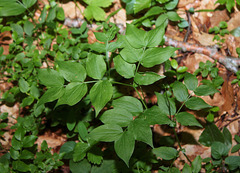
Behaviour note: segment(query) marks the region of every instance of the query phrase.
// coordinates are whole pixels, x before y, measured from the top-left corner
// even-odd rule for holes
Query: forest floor
[[[177,26],[168,25],[166,33],[166,36],[182,42],[186,34],[188,34],[187,42],[190,43],[211,47],[217,45],[217,41],[213,41],[214,35],[208,33],[209,28],[216,26],[222,21],[226,21],[228,25],[228,31],[240,26],[240,12],[236,9],[234,9],[234,13],[229,14],[227,10],[210,12],[198,12],[191,14],[189,19],[185,11],[192,7],[196,10],[209,9],[214,9],[217,7],[215,3],[216,0],[179,0],[178,9],[178,14],[187,21],[192,20],[189,34],[185,28],[181,33]],[[216,125],[221,129],[224,127],[228,128],[232,135],[240,135],[240,90],[237,84],[231,84],[231,81],[237,77],[233,72],[228,71],[223,65],[217,63],[217,67],[219,68],[219,75],[225,80],[219,93],[216,93],[213,97],[207,96],[202,96],[202,99],[209,104],[213,106],[218,106],[220,110],[214,120]],[[186,149],[186,155],[188,155],[190,159],[194,159],[198,155],[202,156],[202,158],[209,157],[211,154],[210,148],[202,146],[197,142],[202,130],[183,126],[178,128],[179,129],[178,133],[182,143],[182,147]],[[193,73],[199,66],[199,62],[205,62],[208,60],[214,63],[214,60],[205,55],[196,53],[177,51],[177,59],[180,65],[188,67],[188,72]],[[53,148],[53,152],[58,152],[61,146],[66,142],[67,138],[60,130],[53,130],[49,129],[47,132],[39,136],[37,143],[41,144],[43,140],[47,141],[49,147]],[[236,50],[236,48],[240,47],[240,37],[235,37],[229,34],[224,36],[225,41],[221,44],[221,48],[219,50],[223,55],[228,56],[238,57]],[[77,18],[84,19],[80,11],[76,6],[74,2],[70,1],[60,5],[64,10],[66,17],[73,20]],[[127,23],[131,23],[132,16],[127,16],[124,7],[115,15],[109,21],[120,24],[125,27]],[[22,116],[19,104],[17,102],[14,106],[0,105],[0,112],[8,112],[15,118]],[[154,140],[158,140],[158,134],[162,136],[171,135],[164,127],[157,126],[154,126],[155,138]],[[107,9],[107,15],[123,6],[122,5],[119,0],[114,0],[113,5]],[[5,141],[1,141],[2,145],[8,148],[10,144],[11,137],[11,132],[4,134]],[[89,32],[89,43],[93,43],[97,41],[93,33],[97,29],[93,27]],[[178,159],[179,165],[178,163],[179,169],[183,167],[182,161],[187,159],[182,155]],[[1,92],[7,89],[12,85],[4,83],[0,85]],[[38,2],[40,6],[49,2],[47,0],[43,0]],[[40,16],[41,12],[37,11],[35,15],[36,19]],[[83,12],[84,10],[84,6],[78,3],[78,5]],[[156,103],[156,98],[149,98],[154,102]],[[15,119],[12,119],[8,122],[15,123]],[[3,50],[7,54],[7,45]],[[62,168],[64,170],[68,173],[68,168]],[[233,155],[239,155],[239,153],[234,153]],[[233,139],[233,145],[235,144]]]

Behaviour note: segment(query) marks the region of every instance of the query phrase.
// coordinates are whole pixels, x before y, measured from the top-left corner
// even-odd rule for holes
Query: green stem
[[[175,114],[176,115],[177,115],[185,104],[192,95],[193,93],[194,92],[190,93],[186,100],[184,101],[178,110]]]
[[[143,50],[143,52],[140,58],[140,60],[137,65],[137,67],[135,71],[135,75],[136,74],[140,66],[142,58],[143,58],[144,53],[146,49],[146,47],[144,47]]]
[[[134,87],[133,87],[139,96],[141,101],[143,104],[144,105],[145,109],[148,109],[146,104],[145,103],[138,90]]]
[[[95,83],[99,81],[88,81],[86,82],[81,82],[84,83]]]
[[[178,143],[178,145],[181,151],[189,162],[191,165],[192,163],[190,159],[189,159],[187,155],[183,152],[183,149],[180,143],[180,141],[176,132],[175,127],[174,130],[174,134]]]
[[[113,81],[112,80],[112,84],[117,84],[127,86],[135,88],[132,86],[132,85],[119,82]]]
[[[110,77],[110,63],[109,54],[108,56],[109,52],[107,51],[108,47],[108,40],[106,43],[106,53],[105,51],[106,55],[107,65],[108,69],[107,74],[108,72],[108,80]]]
[[[137,93],[139,97],[145,108],[146,109],[148,109],[146,104],[142,97],[141,96],[138,90],[132,85],[119,82],[113,81],[111,82],[114,84],[118,84],[131,87],[134,88],[134,89]]]
[[[145,103],[147,103],[145,98],[144,95],[141,85],[138,85],[138,86],[140,89]]]
[[[31,18],[36,26],[36,24],[37,24],[33,17],[34,17],[33,13],[21,2],[18,0],[17,2],[25,8],[29,13],[31,17]]]

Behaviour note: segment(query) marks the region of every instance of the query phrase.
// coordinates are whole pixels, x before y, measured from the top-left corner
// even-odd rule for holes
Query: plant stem
[[[141,96],[139,92],[136,88],[137,87],[135,87],[132,85],[119,82],[113,81],[111,82],[114,84],[118,84],[131,87],[134,88],[134,89],[137,93],[141,101],[145,108],[146,109],[148,109],[146,104],[142,97]]]
[[[127,86],[135,88],[132,86],[132,85],[119,82],[113,81],[112,82],[113,84],[117,84]]]
[[[192,163],[190,159],[189,159],[187,155],[183,152],[183,149],[180,143],[180,141],[176,132],[175,128],[172,130],[174,130],[174,134],[178,143],[178,145],[181,151],[189,162],[191,165]]]
[[[106,46],[106,57],[108,70],[108,80],[110,77],[110,62],[109,58],[108,45],[108,41],[107,39]]]
[[[148,109],[146,104],[140,94],[138,90],[134,87],[133,87],[139,96],[141,101],[142,101],[143,105],[144,105],[145,109]]]
[[[178,110],[175,114],[176,115],[177,115],[185,104],[192,95],[193,93],[194,92],[190,93],[186,100],[184,101]]]

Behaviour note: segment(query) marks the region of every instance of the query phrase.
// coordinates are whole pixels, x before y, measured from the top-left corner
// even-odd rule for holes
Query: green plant
[[[215,2],[218,3],[221,5],[225,5],[229,13],[230,11],[231,13],[232,8],[237,5],[240,5],[240,1],[238,0],[236,0],[236,2],[233,0],[219,0]]]
[[[88,21],[92,21],[90,20],[95,19],[97,21],[104,21],[105,19],[106,14],[102,8],[101,7],[105,8],[110,6],[111,5],[113,0],[84,0],[84,2],[88,5],[86,9],[84,11],[84,15]]]
[[[240,87],[240,71],[239,71],[236,73],[237,77],[236,79],[232,80],[231,84],[236,84],[237,82]]]
[[[240,137],[237,135],[235,135],[234,138],[237,143],[235,146],[234,145],[231,151],[233,153],[234,153],[240,150]]]
[[[177,49],[172,47],[163,47],[165,30],[168,20],[177,21],[181,20],[175,11],[167,11],[175,8],[179,1],[157,0],[163,7],[154,6],[141,18],[126,26],[126,35],[118,35],[118,26],[109,22],[103,22],[99,28],[103,31],[93,33],[98,41],[92,44],[87,44],[87,23],[83,23],[80,28],[63,29],[61,23],[64,19],[64,12],[54,1],[50,1],[50,6],[45,6],[38,21],[30,22],[31,15],[25,12],[16,19],[12,18],[8,23],[1,26],[2,31],[11,31],[13,40],[9,55],[3,55],[3,48],[0,49],[1,74],[15,86],[3,94],[1,100],[8,104],[19,100],[26,116],[17,118],[17,123],[11,127],[14,131],[10,150],[0,158],[0,169],[6,172],[47,172],[52,171],[62,165],[62,161],[69,162],[70,169],[73,173],[81,171],[86,172],[150,172],[155,169],[161,172],[181,172],[174,164],[178,158],[181,151],[189,162],[184,165],[182,172],[198,172],[202,169],[211,172],[225,168],[232,171],[237,171],[239,167],[239,157],[227,156],[232,144],[230,132],[225,128],[221,132],[213,122],[219,108],[208,105],[200,96],[212,96],[219,91],[223,80],[218,74],[216,63],[207,62],[199,64],[199,69],[193,74],[187,72],[187,67],[179,66],[175,59],[169,60]],[[205,128],[199,139],[200,143],[212,149],[212,157],[203,159],[198,155],[192,162],[183,148],[177,132],[178,125],[199,128]],[[52,154],[46,142],[41,143],[41,150],[37,150],[36,140],[39,132],[51,127],[61,128],[68,138],[67,142],[61,146],[60,154]],[[159,143],[153,140],[153,132],[151,126],[156,124],[168,127],[171,132],[171,136],[165,136]],[[147,32],[136,27],[142,24],[146,26],[151,17],[163,13],[156,22],[156,28]],[[135,13],[151,6],[150,0],[139,5],[139,1],[125,1],[129,6],[133,2]],[[151,86],[157,86],[151,95],[157,97],[157,104],[153,105],[145,96]],[[98,8],[108,6],[111,2],[107,1],[100,5],[96,6],[95,1],[84,1],[90,6],[86,8]],[[206,121],[200,123],[197,117],[188,111],[200,112]],[[1,114],[1,121],[3,134],[7,120],[7,114]],[[159,75],[154,68],[164,65],[164,75]],[[84,12],[86,17],[90,19],[95,18],[93,13]],[[232,151],[236,151],[240,148],[238,143]],[[203,78],[200,86],[197,78]],[[133,93],[137,93],[137,97],[132,97]],[[46,63],[46,67],[41,66]],[[236,136],[235,140],[239,142]]]
[[[225,36],[225,35],[230,33],[227,29],[228,26],[226,22],[225,21],[221,21],[219,24],[219,26],[215,26],[215,27],[209,29],[209,33],[214,33],[215,35],[213,39],[213,41],[216,40],[218,41],[218,45],[220,45],[225,42],[225,39],[221,38],[224,36]]]
[[[162,0],[150,1],[145,1],[144,3],[140,0],[125,0],[122,2],[126,3],[126,10],[127,14],[136,14],[145,9],[151,8],[144,14],[144,16],[137,19],[133,21],[133,24],[138,25],[142,25],[146,27],[152,27],[152,25],[156,24],[156,26],[160,26],[163,23],[167,23],[168,20],[179,23],[178,24],[179,28],[185,28],[188,26],[188,22],[182,18],[176,13],[175,9],[178,3],[178,0],[167,0],[160,1]],[[160,15],[156,18],[154,17],[158,15]]]

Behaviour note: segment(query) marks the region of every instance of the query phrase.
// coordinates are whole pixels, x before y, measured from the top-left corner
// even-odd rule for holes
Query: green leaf
[[[123,131],[121,127],[119,125],[113,124],[104,124],[106,125],[102,125],[92,130],[89,135],[90,137],[91,138],[97,141],[107,142],[111,142],[117,140],[121,135]]]
[[[108,42],[108,38],[106,34],[101,32],[94,32],[94,34],[97,40],[101,41],[102,42],[106,42],[104,43]]]
[[[161,4],[171,1],[169,0],[155,0]]]
[[[162,14],[157,18],[155,23],[156,27],[163,25],[166,26],[168,22],[168,17],[166,13]]]
[[[158,107],[161,109],[162,113],[169,115],[174,115],[176,112],[176,106],[175,102],[173,98],[168,98],[170,97],[166,96],[166,94],[155,93],[157,97]]]
[[[235,135],[234,138],[237,143],[240,143],[240,137],[237,135]]]
[[[136,118],[135,120],[131,122],[128,128],[129,130],[134,136],[136,140],[143,142],[149,145],[153,148],[152,133],[150,126],[146,123],[144,119]]]
[[[171,63],[172,68],[177,69],[178,67],[178,63],[174,58],[173,60],[172,58]]]
[[[146,33],[145,31],[137,28],[133,25],[129,24],[127,24],[126,33],[126,38],[129,43],[132,47],[137,49],[140,48],[146,47],[145,37]]]
[[[231,153],[234,153],[240,150],[240,144],[238,144],[234,146],[233,147],[231,151]]]
[[[23,37],[23,30],[22,26],[21,26],[18,24],[11,24],[10,26],[12,27],[13,31],[15,31],[18,35],[19,37]]]
[[[4,48],[2,47],[0,47],[0,56],[3,55],[4,51]]]
[[[137,116],[139,113],[143,112],[143,110],[142,103],[136,98],[129,96],[124,96],[118,99],[114,100],[113,99],[112,105],[115,109],[116,108],[124,109],[133,114],[133,116]]]
[[[106,64],[104,60],[102,55],[98,55],[96,54],[90,53],[87,60],[86,65],[86,69],[89,76],[95,79],[102,79],[106,71]]]
[[[179,24],[178,22],[178,27],[183,28],[185,28],[189,26],[188,20],[187,22],[185,19],[181,18],[181,22]]]
[[[134,6],[134,12],[135,14],[142,10],[150,7],[151,5],[151,0],[135,0],[134,4],[133,8]]]
[[[148,68],[162,63],[168,60],[174,53],[177,49],[178,48],[168,47],[164,48],[160,48],[156,47],[156,48],[147,49],[144,53],[141,63],[143,66]]]
[[[187,71],[188,69],[188,67],[184,66],[182,66],[178,68],[177,71],[179,73],[183,73]]]
[[[20,155],[19,151],[16,151],[12,146],[10,149],[10,154],[11,158],[14,158],[12,159],[17,160],[18,159]]]
[[[201,85],[195,89],[194,92],[197,96],[205,96],[212,95],[218,92],[220,92],[212,85]]]
[[[26,8],[30,8],[32,6],[38,1],[36,0],[24,0],[22,1],[23,3],[26,7]]]
[[[95,5],[89,5],[84,11],[84,15],[87,19],[88,21],[94,19],[97,21],[104,21],[105,19],[106,14],[105,13],[103,9]]]
[[[27,20],[28,21],[25,21],[24,25],[24,29],[25,33],[29,36],[32,36],[32,31],[33,33],[34,26],[31,22]]]
[[[210,112],[209,112],[206,118],[207,121],[209,122],[213,122],[214,120],[214,114]]]
[[[116,163],[116,161],[114,160],[106,160],[104,159],[102,164],[99,166],[93,166],[91,170],[91,171],[88,172],[95,173],[110,173],[114,172],[112,171],[117,172]]]
[[[134,74],[136,69],[136,65],[134,64],[130,64],[123,60],[121,56],[117,56],[112,60],[114,61],[114,65],[116,69],[116,70],[119,74],[125,78],[129,79],[130,78],[134,77]]]
[[[181,17],[174,11],[169,11],[168,13],[167,11],[167,16],[169,20],[173,21],[177,21],[181,20]]]
[[[150,125],[160,124],[159,125],[167,124],[169,125],[173,123],[168,117],[166,114],[164,114],[158,106],[152,106],[152,107],[144,111],[143,115],[146,119],[149,124]]]
[[[191,167],[186,163],[185,162],[183,169],[182,168],[182,173],[191,173],[192,171]]]
[[[178,0],[173,0],[165,4],[165,8],[168,10],[172,10],[177,6],[178,2]]]
[[[226,7],[229,13],[230,11],[231,13],[231,9],[235,6],[235,0],[227,0]]]
[[[19,127],[18,128],[15,132],[14,136],[17,140],[21,141],[26,133],[26,130],[21,126]]]
[[[23,93],[27,93],[30,89],[30,87],[27,81],[22,78],[20,78],[19,83],[19,87],[21,92]]]
[[[20,150],[21,149],[23,144],[22,145],[22,141],[17,140],[14,135],[11,142],[13,148],[16,150]]]
[[[64,21],[65,17],[65,15],[64,11],[62,7],[58,7],[57,10],[57,15],[56,16],[58,20],[63,21]]]
[[[101,164],[101,163],[103,159],[103,153],[101,149],[102,148],[97,147],[93,147],[93,149],[92,147],[88,153],[87,152],[87,157],[89,161],[90,162],[94,164],[99,164],[97,165]]]
[[[56,13],[57,5],[54,6],[54,7],[49,10],[48,15],[46,21],[47,22],[52,22],[56,17]]]
[[[213,142],[220,142],[224,143],[224,139],[223,135],[216,125],[212,123],[210,123],[205,126],[205,130],[204,130],[199,138],[199,142],[203,145],[207,146],[211,146]]]
[[[238,27],[230,31],[231,34],[236,37],[240,37],[240,27]]]
[[[59,66],[59,71],[60,73],[67,81],[72,82],[83,82],[86,78],[86,71],[84,67],[79,63],[68,61],[60,61],[58,62],[57,62]]]
[[[230,156],[225,159],[225,163],[228,165],[230,170],[236,170],[240,168],[240,156]]]
[[[101,7],[109,7],[112,3],[113,0],[84,0],[84,2],[85,2],[89,5],[93,5]]]
[[[231,149],[232,145],[232,136],[229,130],[225,127],[224,126],[222,133],[223,133],[224,141],[225,148],[227,151],[227,152]]]
[[[145,23],[145,21],[147,21],[151,23],[151,20],[150,22],[149,17],[157,15],[166,11],[161,7],[157,6],[154,6],[152,7],[146,12],[144,16],[143,16],[138,19],[134,20],[133,24],[141,23],[139,22]]]
[[[26,9],[23,7],[25,6],[23,6],[16,1],[18,0],[1,0],[0,3],[0,16],[6,16],[4,17],[11,16],[16,16],[21,14],[25,12]]]
[[[188,108],[192,110],[198,110],[207,108],[211,108],[213,106],[208,105],[204,100],[198,97],[191,97],[185,104],[187,108]]]
[[[211,146],[211,154],[214,159],[218,159],[218,160],[222,158],[222,156],[226,156],[228,154],[228,150],[226,150],[225,145],[223,143],[219,142],[213,142]]]
[[[58,99],[59,98],[65,93],[65,89],[61,86],[62,87],[57,87],[49,88],[43,95],[39,100],[38,102],[38,106],[39,106],[45,103],[50,102],[51,102]]]
[[[77,129],[79,134],[82,139],[86,141],[86,136],[87,138],[88,133],[87,129],[85,125],[82,121],[80,121],[77,126]]]
[[[178,122],[182,125],[187,126],[197,126],[202,128],[202,126],[197,120],[194,116],[194,115],[191,114],[187,112],[182,112],[178,113],[175,117]]]
[[[199,173],[201,169],[202,165],[202,160],[201,156],[197,156],[192,163],[192,173]]]
[[[67,129],[70,131],[72,131],[74,128],[77,122],[76,121],[76,116],[73,114],[71,114],[67,116],[66,121]]]
[[[189,93],[188,95],[188,91],[186,87],[182,82],[176,81],[173,83],[173,88],[172,86],[174,96],[175,96],[178,101],[183,102],[187,100]]]
[[[73,157],[73,161],[76,162],[80,161],[86,156],[86,152],[88,151],[90,147],[89,144],[85,143],[78,142],[75,146],[74,148]]]
[[[190,73],[186,73],[184,77],[184,83],[189,90],[195,90],[196,89],[198,84],[198,80],[197,77]]]
[[[99,81],[95,84],[94,85],[91,89],[89,95],[90,95],[90,99],[95,109],[96,115],[97,116],[101,110],[107,103],[112,97],[113,93],[113,89],[112,84],[108,81],[104,80],[106,81]]]
[[[100,118],[101,121],[105,124],[116,124],[122,127],[128,126],[131,121],[133,121],[133,117],[131,113],[123,109],[117,108],[113,108],[115,109],[112,109],[105,111],[101,117]]]
[[[22,141],[23,142],[23,146],[24,148],[28,148],[33,146],[35,142],[38,137],[34,135],[29,135],[31,136],[25,136]]]
[[[133,153],[135,146],[135,141],[134,137],[132,133],[128,131],[125,131],[121,136],[119,139],[114,142],[114,148],[118,156],[125,162],[128,167],[129,165],[129,161]]]
[[[87,173],[91,172],[91,164],[86,160],[88,159],[85,159],[79,162],[75,162],[72,160],[69,161],[69,167],[72,173]]]
[[[65,153],[63,157],[63,159],[72,159],[73,157],[73,153],[76,143],[73,141],[68,141],[66,142],[62,145],[60,149],[60,153]]]
[[[46,7],[45,5],[44,7],[38,20],[39,20],[39,23],[42,24],[45,22],[47,14]]]
[[[148,85],[152,84],[157,81],[161,79],[165,78],[165,76],[161,76],[156,73],[152,72],[139,72],[135,74],[134,80],[137,84],[142,85]]]
[[[46,86],[53,87],[58,87],[63,86],[64,82],[64,78],[56,71],[52,69],[39,69],[38,72],[38,77],[41,83]]]
[[[159,148],[155,148],[152,150],[153,152],[156,156],[161,158],[165,160],[171,160],[175,158],[176,156],[177,158],[178,151],[175,149],[171,147],[157,147]]]
[[[29,170],[29,166],[23,162],[19,160],[15,161],[13,161],[12,164],[12,168],[17,171],[24,172],[28,172]]]
[[[27,150],[23,150],[20,156],[20,159],[24,159],[22,160],[26,159],[26,160],[30,159],[34,159],[34,154],[31,152]]]
[[[130,46],[128,47],[126,47],[122,50],[121,50],[120,54],[123,59],[127,62],[130,63],[137,63],[135,62],[141,61],[143,53],[143,50],[141,49],[136,49]]]

